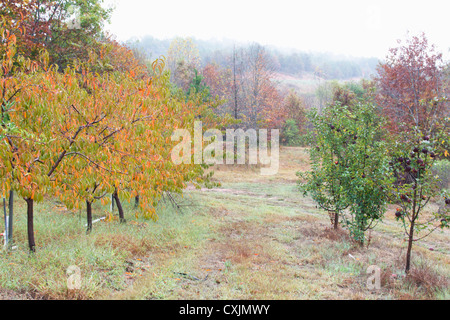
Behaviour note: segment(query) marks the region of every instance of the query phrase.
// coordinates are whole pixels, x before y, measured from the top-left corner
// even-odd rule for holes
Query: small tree
[[[298,96],[298,95],[295,91],[291,90],[284,100],[284,107],[286,115],[286,119],[293,119],[297,127],[299,134],[304,134],[306,130],[306,112],[304,102],[302,98]]]
[[[299,145],[300,141],[300,132],[297,125],[296,121],[293,119],[287,119],[283,127],[282,134],[282,140],[285,144],[290,146]]]
[[[198,70],[194,68],[194,76],[188,90],[186,94],[186,100],[188,100],[191,95],[195,95],[200,94],[202,97],[202,101],[205,102],[209,100],[210,99],[210,95],[209,88],[204,82],[204,78],[202,75],[198,74]]]
[[[402,135],[400,140],[396,142],[390,149],[397,150],[393,154],[390,164],[391,170],[391,175],[396,178],[396,183],[389,186],[389,192],[392,202],[398,205],[395,215],[397,220],[403,225],[408,244],[406,256],[405,273],[410,272],[412,248],[414,243],[425,238],[439,228],[448,228],[450,216],[449,211],[450,200],[445,190],[441,190],[439,186],[439,181],[432,171],[433,164],[439,156],[436,152],[437,145],[442,141],[442,137],[434,137],[423,135],[416,127],[416,130]],[[437,199],[440,197],[444,199],[445,205],[431,213],[427,213],[424,209],[432,199]]]
[[[343,190],[345,176],[343,171],[346,166],[344,142],[343,137],[337,134],[341,129],[337,128],[334,122],[337,111],[333,106],[328,106],[321,115],[314,108],[308,116],[314,128],[307,136],[310,147],[310,157],[312,168],[310,172],[298,174],[299,177],[307,182],[300,184],[300,189],[305,195],[310,195],[318,205],[329,213],[334,229],[338,229],[340,214],[350,205]]]
[[[386,163],[385,143],[378,138],[381,133],[381,121],[376,115],[376,107],[370,103],[364,102],[357,104],[350,116],[350,120],[345,123],[348,132],[347,149],[348,165],[344,174],[347,175],[346,183],[344,187],[350,206],[350,218],[345,221],[350,231],[353,238],[362,246],[365,241],[365,232],[373,228],[383,217],[386,210],[387,198],[387,193],[385,185],[390,183],[389,179],[386,179],[386,173],[388,170]]]
[[[349,228],[352,238],[362,245],[365,239],[364,235],[366,231],[374,227],[379,220],[383,217],[387,200],[385,187],[384,144],[377,140],[380,128],[380,124],[375,114],[375,106],[369,102],[362,101],[352,108],[338,103],[328,106],[320,116],[315,110],[310,115],[310,119],[315,128],[310,135],[312,171],[305,174],[298,174],[307,180],[301,187],[305,195],[310,194],[320,207],[329,212],[335,229],[338,227],[339,219],[342,215],[345,226]],[[344,214],[344,209],[348,209],[349,217]]]

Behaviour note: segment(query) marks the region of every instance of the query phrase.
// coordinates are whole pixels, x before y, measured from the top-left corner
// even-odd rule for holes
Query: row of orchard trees
[[[174,145],[170,138],[176,128],[193,128],[193,122],[198,117],[202,117],[214,124],[217,118],[208,118],[210,103],[195,98],[185,99],[172,95],[169,86],[169,74],[164,72],[164,60],[155,60],[150,70],[135,59],[131,51],[115,42],[107,39],[97,42],[88,55],[72,60],[63,70],[55,63],[50,63],[51,57],[45,46],[39,49],[39,54],[32,58],[22,54],[20,45],[27,36],[27,24],[31,18],[20,12],[20,19],[7,19],[3,15],[0,28],[1,47],[0,94],[1,98],[0,133],[0,187],[4,196],[12,190],[27,203],[28,238],[30,251],[36,251],[33,222],[34,216],[34,203],[41,201],[46,197],[57,197],[70,208],[85,207],[87,213],[88,231],[92,230],[92,204],[97,201],[107,202],[111,193],[119,204],[118,198],[129,200],[139,195],[140,213],[147,217],[155,219],[155,206],[164,191],[181,191],[188,182],[201,183],[204,178],[204,167],[197,165],[186,165],[174,166],[170,160],[170,153]],[[122,222],[124,217],[120,211]]]
[[[405,268],[407,274],[410,269],[413,244],[440,228],[448,228],[450,216],[450,197],[447,190],[439,187],[439,177],[432,171],[435,162],[449,157],[450,127],[448,92],[448,76],[440,54],[436,54],[424,36],[409,38],[406,44],[391,50],[386,63],[380,64],[378,77],[372,82],[366,82],[358,91],[344,86],[336,88],[332,103],[319,110],[312,110],[308,116],[313,126],[309,133],[310,150],[312,170],[302,174],[301,188],[304,193],[310,195],[320,207],[328,212],[335,229],[341,225],[348,228],[353,239],[364,246],[367,231],[373,229],[383,218],[389,204],[396,206],[395,217],[403,226],[407,245]],[[437,209],[429,208],[430,201],[439,204]]]

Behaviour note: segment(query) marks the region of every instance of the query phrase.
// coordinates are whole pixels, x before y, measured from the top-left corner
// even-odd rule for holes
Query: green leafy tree
[[[365,232],[374,227],[383,216],[386,208],[387,195],[385,186],[388,182],[385,173],[386,169],[385,160],[385,147],[382,141],[377,140],[380,128],[380,124],[375,112],[375,106],[369,101],[361,101],[352,107],[338,103],[327,106],[320,115],[314,109],[309,115],[310,120],[314,127],[309,136],[312,171],[298,175],[306,181],[300,185],[304,195],[310,195],[320,207],[328,211],[337,230],[341,216],[344,225],[349,229],[354,240],[363,245],[365,240]]]
[[[388,201],[386,184],[388,186],[391,182],[387,177],[388,171],[385,142],[378,139],[381,131],[382,121],[376,116],[376,106],[369,102],[361,102],[357,104],[352,113],[348,113],[346,119],[342,124],[346,127],[342,131],[347,140],[343,142],[348,151],[346,152],[348,163],[345,171],[346,179],[346,183],[344,187],[349,203],[350,218],[345,221],[350,231],[353,238],[359,243],[363,245],[365,241],[365,232],[375,227],[378,222],[382,219],[387,208],[386,206]],[[342,115],[345,116],[345,110]]]
[[[291,146],[298,145],[300,142],[300,132],[297,124],[295,120],[293,119],[287,119],[285,123],[282,133],[282,139],[285,144]]]
[[[209,87],[203,82],[204,78],[202,75],[198,74],[198,70],[196,68],[194,71],[194,76],[188,90],[186,94],[188,100],[191,95],[196,95],[200,94],[202,97],[203,103],[207,101],[211,98],[210,91]]]
[[[336,118],[336,109],[330,106],[321,115],[314,109],[307,115],[315,129],[310,131],[307,136],[310,148],[309,151],[312,170],[305,173],[298,173],[299,177],[304,181],[300,183],[300,189],[305,195],[310,195],[318,205],[329,213],[331,221],[336,230],[339,225],[339,220],[342,213],[349,205],[348,201],[344,192],[345,176],[343,170],[345,167],[345,151],[342,137],[336,134],[339,129],[332,123]]]

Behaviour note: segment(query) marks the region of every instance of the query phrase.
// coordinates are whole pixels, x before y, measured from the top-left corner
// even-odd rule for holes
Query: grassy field
[[[49,200],[37,206],[35,223],[37,252],[31,256],[27,251],[25,201],[16,201],[15,239],[16,251],[0,253],[0,299],[278,299],[449,299],[450,253],[450,231],[440,231],[414,246],[413,257],[414,267],[407,278],[403,274],[405,247],[400,226],[393,218],[393,208],[371,234],[369,247],[360,248],[350,240],[345,230],[331,231],[329,217],[316,207],[311,199],[302,197],[296,187],[296,172],[308,169],[307,152],[301,148],[282,148],[280,172],[277,176],[262,177],[256,167],[239,166],[215,168],[215,178],[222,183],[222,187],[211,190],[188,189],[183,197],[176,197],[182,211],[175,210],[169,202],[163,202],[158,210],[159,220],[155,222],[135,218],[132,204],[125,204],[127,223],[98,222],[89,236],[85,234],[85,217],[83,212],[71,212]],[[380,290],[367,290],[367,267],[377,265],[382,269]],[[66,270],[71,266],[77,266],[81,271],[81,290],[68,290]],[[94,219],[104,216],[108,208],[96,206]]]

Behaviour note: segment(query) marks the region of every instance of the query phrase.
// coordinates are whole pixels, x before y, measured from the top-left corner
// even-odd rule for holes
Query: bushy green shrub
[[[391,183],[386,176],[386,147],[384,142],[376,139],[381,129],[381,124],[375,112],[376,106],[369,101],[361,101],[353,108],[337,103],[326,107],[320,114],[314,110],[309,114],[309,118],[314,127],[309,131],[310,141],[310,154],[312,165],[312,171],[298,174],[307,183],[301,183],[300,188],[306,195],[310,195],[318,205],[329,213],[335,229],[338,227],[339,221],[342,217],[342,225],[348,228],[353,239],[363,245],[366,231],[373,228],[383,216],[388,202],[385,184]],[[348,215],[344,214],[344,209],[348,209]]]
[[[300,133],[299,129],[295,120],[293,119],[288,119],[286,121],[282,131],[283,137],[282,135],[283,141],[283,143],[288,146],[298,146],[301,144]]]

